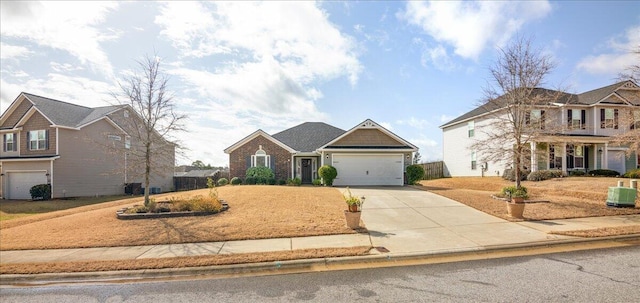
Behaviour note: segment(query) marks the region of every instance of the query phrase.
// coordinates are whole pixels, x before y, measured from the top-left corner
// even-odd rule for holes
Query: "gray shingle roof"
[[[589,105],[594,104],[601,100],[615,91],[619,88],[628,81],[623,81],[611,85],[596,89],[579,94],[578,97],[580,103]]]
[[[334,139],[346,132],[345,131],[322,122],[306,122],[272,135],[272,137],[294,149],[301,152],[312,152]]]
[[[71,127],[77,127],[100,118],[117,109],[119,106],[111,106],[92,108],[73,104],[28,93],[23,93],[27,99],[33,103],[35,107],[56,125]]]

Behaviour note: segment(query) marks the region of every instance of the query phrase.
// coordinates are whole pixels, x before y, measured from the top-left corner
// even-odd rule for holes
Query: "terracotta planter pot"
[[[348,211],[353,212],[358,212],[359,210],[358,211],[358,207],[355,203],[354,205],[348,205]]]
[[[361,212],[359,211],[355,212],[345,211],[344,213],[345,215],[347,228],[348,227],[352,229],[356,229],[359,228],[360,224]]]
[[[511,203],[507,202],[507,208],[509,216],[520,219],[524,218],[523,215],[525,204],[526,203]],[[515,197],[514,200],[515,202]]]

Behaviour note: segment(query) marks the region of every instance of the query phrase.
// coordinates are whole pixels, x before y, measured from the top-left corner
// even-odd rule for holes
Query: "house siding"
[[[290,152],[261,135],[260,135],[234,150],[229,154],[230,172],[230,178],[238,177],[244,180],[246,172],[250,165],[247,158],[254,154],[259,149],[261,144],[263,150],[271,157],[271,161],[275,167],[272,167],[276,179],[288,179],[291,175],[291,154]]]
[[[336,147],[343,146],[403,146],[403,144],[392,138],[379,130],[375,129],[358,129],[331,145]]]
[[[22,131],[20,132],[19,145],[20,143],[21,156],[51,155],[56,155],[56,133],[55,129],[50,127],[50,122],[43,116],[39,112],[35,112],[22,126]],[[48,131],[48,148],[43,150],[29,150],[29,142],[27,138],[29,131],[35,131],[38,130],[43,130]]]
[[[21,102],[15,109],[2,125],[0,125],[0,128],[13,128],[15,125],[24,115],[31,107],[32,106],[31,102],[28,101],[23,98],[23,100],[18,102]]]

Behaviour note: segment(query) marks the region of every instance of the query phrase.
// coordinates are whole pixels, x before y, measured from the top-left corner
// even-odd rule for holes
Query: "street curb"
[[[112,271],[96,272],[64,273],[24,274],[0,274],[0,286],[31,286],[68,283],[114,283],[155,279],[167,279],[197,277],[213,277],[236,276],[245,274],[260,275],[271,275],[310,271],[324,271],[345,269],[349,266],[354,267],[366,265],[373,265],[377,267],[392,266],[399,261],[417,261],[423,259],[483,254],[488,254],[494,252],[505,252],[526,249],[550,247],[574,244],[582,244],[602,242],[640,240],[640,234],[591,238],[577,238],[542,241],[514,244],[488,246],[477,248],[450,249],[437,251],[395,254],[391,253],[361,256],[336,257],[238,264],[199,267]]]

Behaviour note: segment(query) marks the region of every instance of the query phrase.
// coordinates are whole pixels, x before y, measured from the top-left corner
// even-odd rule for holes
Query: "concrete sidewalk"
[[[382,253],[392,256],[411,254],[431,254],[475,250],[486,250],[500,246],[553,243],[577,238],[550,234],[548,232],[634,225],[640,225],[640,215],[570,219],[564,220],[510,222],[484,213],[452,200],[429,192],[406,187],[388,187],[384,188],[351,188],[352,194],[366,197],[362,218],[369,232],[364,234],[356,234],[235,241],[143,246],[37,250],[0,251],[0,264],[16,263],[136,259],[282,251],[302,249],[365,246],[384,248],[389,251]]]

